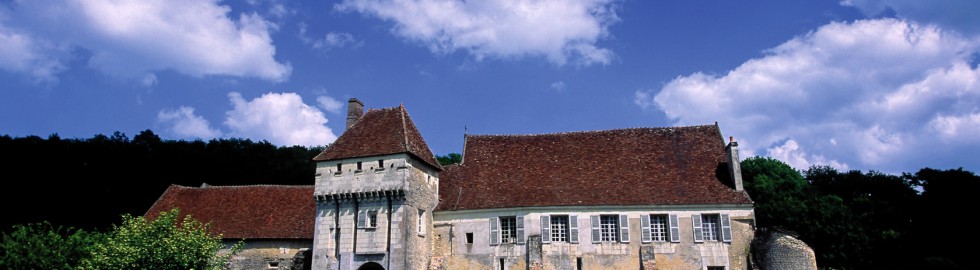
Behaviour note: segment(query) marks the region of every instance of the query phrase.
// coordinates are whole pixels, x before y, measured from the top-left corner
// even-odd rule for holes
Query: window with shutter
[[[732,242],[732,234],[730,218],[728,214],[721,214],[720,216],[722,241],[725,242]]]
[[[699,214],[694,214],[691,219],[692,219],[693,228],[694,242],[698,243],[704,241],[703,238],[703,232],[701,219],[701,215]]]
[[[573,215],[569,216],[569,242],[572,243],[577,243],[579,242],[578,229],[578,220],[577,216]]]
[[[619,215],[620,222],[619,223],[621,227],[621,232],[619,236],[620,240],[620,242],[627,243],[630,241],[629,226],[628,216],[626,215]]]
[[[669,232],[670,242],[680,242],[679,223],[679,221],[677,215],[669,215],[669,226],[670,230]]]
[[[516,217],[511,216],[507,217],[503,216],[498,218],[500,224],[499,231],[501,240],[500,243],[502,244],[511,243],[515,243],[517,238],[517,226]]]
[[[600,217],[597,215],[591,215],[590,218],[592,241],[594,243],[600,243],[601,241],[601,234]]]
[[[643,214],[645,215],[641,215],[641,242],[643,243],[647,243],[652,242],[651,223],[651,219],[650,221],[651,216],[649,215]]]
[[[551,242],[550,217],[549,215],[541,215],[540,217],[541,231],[541,238],[542,243],[549,243]]]
[[[524,229],[523,216],[517,216],[516,218],[517,232],[517,239],[516,239],[518,244],[523,244],[524,242]]]
[[[498,227],[499,229],[498,219],[495,217],[489,219],[490,231],[489,238],[490,236],[490,245],[499,245],[500,241],[499,236],[499,232]]]

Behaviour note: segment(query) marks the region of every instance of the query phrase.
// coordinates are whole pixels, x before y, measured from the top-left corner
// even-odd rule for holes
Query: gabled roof
[[[191,215],[195,219],[204,222],[209,222],[213,233],[223,234],[225,239],[312,239],[314,234],[315,215],[315,202],[313,198],[314,186],[280,186],[268,185],[246,186],[212,186],[199,188],[171,185],[146,213],[147,218],[154,218],[161,212],[170,210],[175,207],[179,207],[181,216]]]
[[[533,135],[467,135],[462,165],[447,166],[440,176],[440,202],[437,209],[443,211],[498,208],[551,206],[748,204],[752,203],[747,194],[724,185],[731,180],[727,171],[727,156],[723,139],[717,125],[705,126],[627,129]]]
[[[411,154],[438,170],[442,169],[403,106],[369,110],[347,130],[331,145],[313,159],[315,161],[326,161],[350,158],[364,157],[403,153]]]

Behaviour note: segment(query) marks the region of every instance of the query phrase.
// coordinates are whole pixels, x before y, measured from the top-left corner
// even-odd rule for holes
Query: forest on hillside
[[[118,131],[111,136],[99,135],[86,139],[63,139],[56,135],[19,137],[0,136],[0,168],[6,173],[6,195],[2,199],[6,216],[0,222],[0,232],[9,232],[13,225],[46,221],[61,226],[103,231],[120,222],[121,214],[143,215],[169,185],[199,186],[204,183],[212,185],[313,185],[314,165],[312,159],[323,147],[278,147],[268,142],[243,139],[215,139],[208,141],[185,141],[163,140],[148,129],[131,138]],[[972,243],[980,239],[968,224],[970,199],[980,188],[980,175],[961,169],[939,170],[925,167],[916,172],[893,175],[872,171],[839,171],[835,168],[816,166],[801,172],[775,159],[755,157],[742,161],[742,170],[746,188],[755,203],[756,223],[758,227],[779,227],[793,231],[816,251],[819,266],[824,269],[884,269],[888,268],[965,269],[969,267],[971,250],[958,248],[963,243]],[[437,157],[441,164],[460,162],[461,155],[452,153]]]

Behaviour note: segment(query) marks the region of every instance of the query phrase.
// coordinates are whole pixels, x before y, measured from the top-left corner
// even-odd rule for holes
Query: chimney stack
[[[348,107],[346,125],[346,129],[350,129],[357,120],[363,115],[364,111],[364,106],[362,102],[355,98],[350,98],[348,102]]]
[[[726,148],[728,156],[728,167],[732,182],[736,191],[742,191],[744,190],[740,166],[740,161],[738,153],[738,143],[730,136],[730,141]]]

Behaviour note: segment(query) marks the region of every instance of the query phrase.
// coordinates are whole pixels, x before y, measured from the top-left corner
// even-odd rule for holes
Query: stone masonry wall
[[[310,248],[312,245],[312,239],[303,239],[299,240],[246,240],[243,250],[230,258],[230,269],[298,269],[310,269]],[[225,240],[225,245],[230,246],[238,242],[238,240]]]

